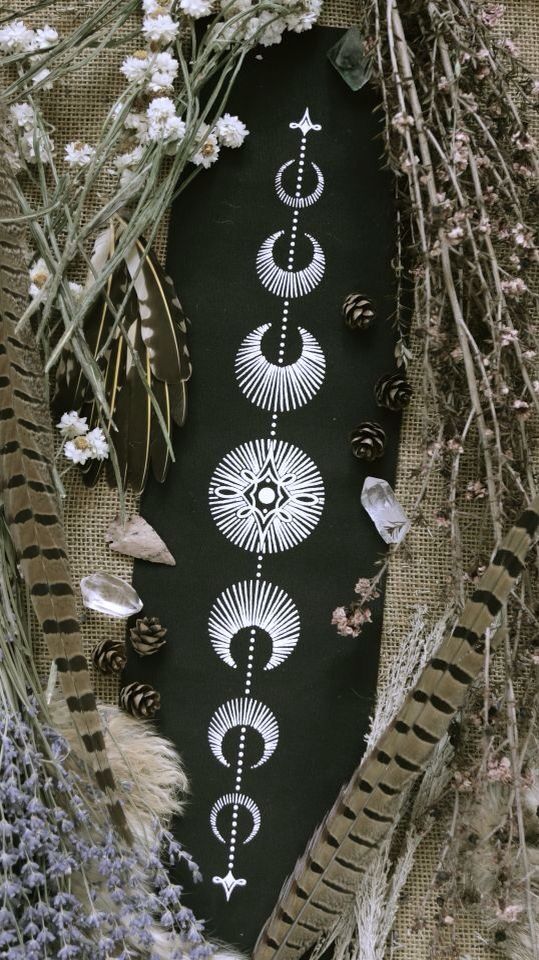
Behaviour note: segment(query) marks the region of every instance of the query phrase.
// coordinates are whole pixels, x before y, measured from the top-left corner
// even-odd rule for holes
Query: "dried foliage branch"
[[[438,510],[439,535],[447,534],[452,558],[451,604],[458,609],[464,601],[466,584],[475,581],[486,561],[480,540],[471,547],[462,532],[470,519],[481,527],[486,542],[498,541],[506,524],[536,491],[532,453],[539,407],[536,277],[539,258],[534,232],[539,160],[537,145],[529,130],[529,116],[537,107],[539,89],[521,63],[515,40],[502,34],[503,4],[460,0],[418,2],[414,0],[366,0],[362,5],[364,31],[383,110],[383,133],[388,163],[395,176],[399,216],[398,277],[408,277],[413,290],[413,324],[410,330],[399,304],[397,363],[406,367],[411,357],[424,418],[420,473],[422,490],[411,513],[415,522],[425,522],[421,505],[441,476],[448,499]],[[440,922],[434,946],[437,958],[459,956],[453,929],[446,919],[461,909],[463,892],[456,876],[465,838],[463,811],[470,800],[479,808],[486,784],[504,774],[512,785],[503,798],[505,819],[512,825],[500,838],[504,864],[496,896],[484,897],[493,940],[507,943],[510,957],[539,956],[535,853],[529,851],[524,784],[535,713],[528,702],[535,696],[534,651],[530,638],[538,623],[533,596],[537,554],[498,624],[503,633],[503,664],[492,664],[487,650],[482,703],[464,717],[465,744],[456,755],[454,821],[441,859],[448,868],[437,873],[447,879],[437,889]],[[526,928],[527,952],[505,933],[515,914]],[[503,888],[514,876],[520,897],[505,916]],[[384,574],[390,567],[397,545],[382,564]]]

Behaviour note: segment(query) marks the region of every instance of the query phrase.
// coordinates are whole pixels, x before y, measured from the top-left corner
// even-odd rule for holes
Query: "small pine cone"
[[[137,619],[135,627],[130,629],[130,639],[133,647],[140,656],[147,656],[153,654],[159,650],[166,642],[164,638],[168,630],[163,627],[157,617],[145,618]]]
[[[365,330],[370,327],[375,317],[375,313],[369,300],[359,293],[353,292],[348,295],[345,299],[342,306],[342,313],[345,322],[348,327],[355,330]]]
[[[126,662],[126,649],[125,644],[121,641],[106,638],[99,642],[92,651],[92,659],[95,666],[102,674],[109,675],[119,673],[124,669]]]
[[[393,411],[397,411],[401,410],[408,405],[411,399],[413,392],[412,388],[408,380],[399,373],[383,375],[377,382],[374,389],[376,400],[379,406],[387,408]]]
[[[373,460],[382,457],[385,447],[385,432],[379,424],[369,421],[364,421],[358,425],[351,435],[350,440],[353,454],[357,459]]]
[[[150,684],[133,682],[121,688],[119,700],[121,707],[135,717],[143,719],[147,719],[153,717],[160,708],[160,694]]]

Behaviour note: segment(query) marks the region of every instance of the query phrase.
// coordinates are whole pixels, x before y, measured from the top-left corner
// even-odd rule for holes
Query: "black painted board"
[[[158,728],[178,745],[190,777],[192,792],[185,817],[177,825],[177,835],[199,864],[205,880],[185,896],[212,935],[249,950],[282,885],[314,829],[361,758],[376,686],[382,611],[378,601],[373,621],[357,639],[339,637],[330,622],[333,608],[350,600],[356,578],[371,576],[385,547],[359,501],[363,480],[370,473],[394,482],[399,416],[376,408],[372,387],[380,375],[393,370],[394,333],[390,321],[394,296],[390,263],[395,235],[390,182],[380,163],[381,144],[371,91],[351,92],[325,58],[341,31],[318,28],[248,58],[227,109],[243,118],[251,133],[241,150],[222,150],[218,163],[195,178],[173,206],[167,263],[191,322],[190,337],[193,364],[188,425],[174,437],[177,458],[163,487],[151,482],[143,499],[142,514],[161,534],[178,561],[174,569],[137,562],[134,581],[149,616],[158,616],[169,629],[167,646],[144,661],[131,653],[125,677],[154,683],[163,698]],[[363,419],[376,419],[387,430],[385,457],[370,466],[351,457],[349,431]],[[378,314],[373,329],[360,335],[345,328],[339,313],[343,297],[355,288],[372,298]],[[239,350],[243,380],[236,375]]]

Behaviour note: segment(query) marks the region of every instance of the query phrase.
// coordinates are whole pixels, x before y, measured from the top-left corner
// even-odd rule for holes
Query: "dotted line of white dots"
[[[246,727],[242,726],[240,732],[238,755],[236,771],[235,792],[240,793],[245,751]],[[233,804],[231,833],[229,848],[228,867],[231,872],[234,868],[239,804]],[[252,627],[250,633],[250,639],[247,670],[245,684],[245,694],[249,695],[251,690],[254,655],[254,648],[256,640],[256,628]],[[286,337],[289,307],[289,300],[284,300],[278,359],[279,364],[284,363],[284,346]],[[293,213],[288,263],[288,269],[293,270],[294,253],[298,228],[299,212],[296,208]],[[306,145],[306,137],[302,136],[300,148],[300,155],[296,185],[296,197],[300,197],[304,169]],[[274,412],[271,419],[270,436],[275,438],[278,414]],[[262,575],[262,554],[257,555],[256,578],[260,579]]]

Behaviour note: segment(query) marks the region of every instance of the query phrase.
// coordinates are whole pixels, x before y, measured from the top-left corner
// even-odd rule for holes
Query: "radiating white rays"
[[[313,249],[313,256],[310,264],[301,270],[295,271],[291,268],[283,269],[275,264],[274,253],[274,247],[277,239],[284,234],[284,230],[279,230],[266,239],[262,244],[257,255],[256,264],[257,273],[263,286],[274,294],[284,299],[297,298],[305,295],[314,290],[323,278],[325,269],[325,256],[321,247],[317,240],[309,233],[304,234],[311,242]]]
[[[254,800],[242,793],[228,793],[218,799],[211,809],[210,814],[210,823],[212,831],[218,840],[223,843],[227,842],[220,832],[217,823],[220,812],[224,809],[230,806],[236,809],[240,806],[244,807],[251,815],[252,819],[252,827],[250,832],[246,838],[242,841],[243,845],[247,844],[255,837],[259,830],[261,822],[260,810]]]
[[[261,766],[273,753],[277,747],[279,736],[279,730],[276,718],[270,709],[262,702],[245,697],[228,700],[216,710],[211,719],[208,731],[208,737],[211,750],[218,761],[227,767],[232,766],[223,754],[223,742],[227,733],[237,727],[250,727],[259,733],[264,745],[261,758],[256,762],[251,764],[251,770]]]
[[[318,201],[323,192],[325,183],[323,174],[317,164],[311,161],[311,165],[317,177],[317,186],[308,196],[292,196],[286,192],[282,184],[282,177],[286,169],[296,161],[290,160],[280,166],[275,178],[275,185],[278,198],[285,204],[293,208],[300,209],[310,206]]]
[[[232,668],[236,668],[237,664],[231,654],[231,642],[238,632],[249,627],[256,627],[269,635],[272,645],[272,654],[263,670],[270,670],[282,663],[291,653],[298,642],[300,631],[300,622],[297,608],[287,593],[278,587],[266,581],[249,580],[234,584],[220,595],[212,607],[209,620],[209,632],[212,645],[217,654]]]
[[[241,445],[226,455],[216,469],[210,482],[209,495],[210,510],[219,529],[233,543],[247,550],[259,553],[277,553],[291,548],[309,536],[319,521],[324,506],[324,488],[320,473],[310,458],[298,448],[286,442],[272,439],[259,439]]]
[[[316,394],[324,381],[326,365],[323,351],[313,335],[302,327],[298,328],[302,343],[302,351],[300,356],[295,362],[285,365],[271,363],[263,354],[261,345],[264,335],[272,325],[267,323],[258,327],[246,336],[242,342],[236,356],[235,368],[239,386],[247,398],[260,408],[273,412],[284,412],[297,409],[310,401]]]

